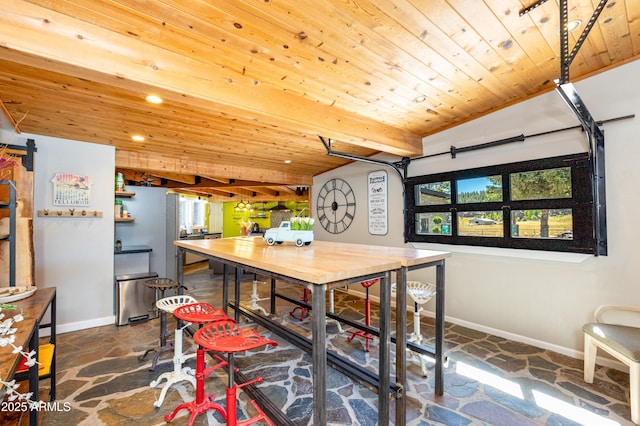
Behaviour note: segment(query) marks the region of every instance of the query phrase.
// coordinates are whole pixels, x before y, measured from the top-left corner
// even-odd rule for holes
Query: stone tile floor
[[[423,378],[418,364],[410,362],[408,368],[407,425],[582,425],[629,425],[628,374],[598,366],[594,384],[586,384],[582,379],[582,361],[532,346],[508,340],[449,323],[446,327],[446,346],[449,363],[445,373],[445,394],[439,398],[434,395],[432,372]],[[153,389],[148,384],[162,373],[172,369],[171,352],[164,354],[155,372],[149,372],[150,357],[140,363],[138,356],[158,342],[159,320],[153,320],[141,324],[119,327],[114,325],[58,335],[58,400],[69,404],[70,410],[46,411],[43,417],[42,425],[165,425],[163,417],[184,400],[194,399],[194,390],[188,382],[173,385],[160,409],[153,406],[161,388]],[[310,356],[262,328],[257,328],[261,333],[279,342],[279,346],[236,357],[236,366],[248,377],[263,376],[264,381],[258,388],[297,425],[310,424],[312,402]],[[377,394],[331,368],[328,374],[328,421],[336,425],[375,425],[377,421]],[[195,298],[219,306],[221,279],[206,269],[197,269],[186,274],[184,283]],[[347,343],[348,333],[337,333],[337,327],[329,325],[328,334],[332,348],[368,366],[376,366],[377,345],[373,340],[370,353],[365,353],[362,338]],[[336,291],[336,312],[350,318],[362,318],[362,305],[353,303],[354,295]],[[223,402],[226,375],[221,370],[207,380],[206,391],[217,394],[216,402]],[[284,323],[303,331],[307,325],[290,318],[291,305],[278,301],[278,312]],[[214,425],[220,423],[220,417],[210,412],[197,418],[195,425]],[[241,419],[255,414],[244,393],[240,391]],[[423,317],[422,333],[428,341],[433,335],[432,320]],[[253,276],[245,276],[242,300],[248,300]],[[300,288],[278,286],[280,291],[299,297]],[[170,424],[187,425],[188,414],[184,411]],[[172,330],[175,324],[170,318],[167,329]],[[263,294],[269,288],[264,284],[259,290]],[[185,336],[185,348],[192,342]]]

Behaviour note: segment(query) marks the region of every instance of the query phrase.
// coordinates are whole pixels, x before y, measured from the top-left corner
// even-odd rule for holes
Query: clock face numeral
[[[355,195],[349,184],[344,180],[336,178],[329,181],[323,185],[318,194],[317,201],[317,211],[318,219],[324,229],[331,233],[337,234],[345,231],[351,224],[355,216],[355,210],[356,206]]]

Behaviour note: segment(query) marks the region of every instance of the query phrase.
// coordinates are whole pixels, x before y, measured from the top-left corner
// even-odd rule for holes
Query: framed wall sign
[[[69,173],[57,173],[52,180],[54,186],[53,195],[53,204],[57,206],[89,206],[90,198],[90,180],[89,176],[82,176]]]
[[[387,187],[388,177],[386,171],[376,171],[368,174],[368,221],[369,233],[372,235],[386,235],[388,231],[388,196]]]

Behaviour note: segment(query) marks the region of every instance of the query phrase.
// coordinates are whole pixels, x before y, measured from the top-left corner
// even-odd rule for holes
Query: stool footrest
[[[244,387],[250,385],[258,383],[262,383],[263,379],[261,376],[252,380],[239,384],[236,385],[239,389]]]
[[[214,401],[216,395],[210,394],[206,394],[203,401],[199,403],[195,401],[185,402],[176,407],[173,412],[164,416],[164,420],[168,423],[172,421],[180,410],[185,409],[191,412],[188,423],[188,426],[192,426],[197,416],[204,413],[209,410],[212,409],[218,412],[226,419],[227,417],[226,411],[224,407]]]
[[[223,368],[228,366],[228,362],[224,360],[221,360],[216,364],[212,366],[205,369],[201,374],[202,374],[202,378],[205,379],[209,377],[212,372],[220,368]],[[216,356],[215,358],[220,358]]]
[[[246,421],[240,422],[237,424],[241,426],[248,425],[255,423],[259,421],[263,421],[267,423],[267,424],[271,426],[276,426],[271,421],[261,409],[254,400],[250,401],[253,406],[258,412],[259,414],[248,420]]]

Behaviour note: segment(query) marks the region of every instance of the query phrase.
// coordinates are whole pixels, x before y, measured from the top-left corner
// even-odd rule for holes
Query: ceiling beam
[[[196,175],[191,175],[172,173],[164,173],[152,172],[154,173],[149,173],[151,176],[159,178],[164,179],[180,182],[185,184],[194,185],[196,182]]]
[[[294,126],[304,133],[313,133],[348,143],[402,156],[422,155],[422,137],[407,130],[393,127],[366,117],[287,93],[244,75],[238,71],[198,61],[185,61],[184,57],[166,49],[150,45],[133,37],[115,33],[72,17],[23,1],[3,2],[0,8],[0,43],[4,52],[21,52],[31,56],[29,65],[47,68],[64,68],[64,72],[80,78],[86,78],[131,89],[131,81],[166,90],[182,100],[193,98],[215,103],[226,110],[230,108],[261,115],[260,121],[274,125]],[[27,57],[18,55],[10,60],[23,60]],[[270,101],[277,98],[278,102]]]
[[[201,160],[180,160],[152,154],[116,150],[115,167],[144,171],[148,173],[172,173],[183,174],[188,173],[200,176],[216,176],[233,179],[241,175],[244,179],[262,182],[268,182],[285,185],[294,185],[307,186],[312,184],[313,176],[282,172],[276,170],[234,166],[227,164],[219,164]]]
[[[226,186],[232,182],[232,179],[215,177],[209,176],[201,176],[204,178],[208,179],[212,181],[218,182],[221,184]]]

